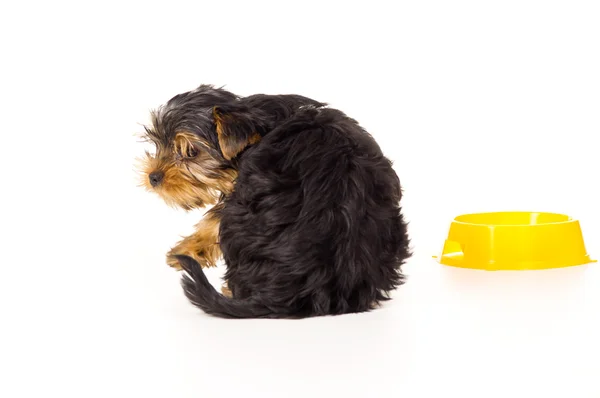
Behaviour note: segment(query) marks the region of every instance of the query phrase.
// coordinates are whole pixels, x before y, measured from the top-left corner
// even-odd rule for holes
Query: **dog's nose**
[[[149,180],[152,187],[155,187],[161,183],[163,179],[164,175],[165,174],[161,171],[154,171],[156,172],[152,172],[149,176]]]

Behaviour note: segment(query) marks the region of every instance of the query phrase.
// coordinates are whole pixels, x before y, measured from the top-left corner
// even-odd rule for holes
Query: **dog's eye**
[[[173,148],[175,153],[176,158],[180,160],[183,159],[190,159],[196,157],[198,154],[198,150],[192,136],[181,133],[176,136]]]
[[[194,147],[190,146],[187,146],[183,148],[179,148],[177,151],[178,158],[189,159],[193,158],[197,156],[198,152]]]
[[[192,158],[197,156],[198,152],[195,148],[191,147],[189,147],[187,153],[187,157]]]

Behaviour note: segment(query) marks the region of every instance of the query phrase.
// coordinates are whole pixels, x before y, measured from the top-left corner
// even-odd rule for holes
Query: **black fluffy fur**
[[[398,176],[374,139],[354,119],[317,101],[297,95],[260,95],[237,97],[221,89],[202,86],[209,96],[187,94],[190,104],[173,104],[170,109],[188,109],[189,125],[198,126],[193,130],[218,148],[214,124],[208,111],[213,105],[239,122],[238,129],[252,129],[260,133],[262,139],[225,164],[236,169],[238,174],[233,193],[225,196],[218,206],[221,219],[219,240],[227,268],[225,278],[234,298],[223,297],[210,285],[199,265],[189,257],[180,257],[181,264],[188,275],[183,277],[182,283],[185,294],[192,303],[207,313],[222,317],[245,318],[294,318],[364,312],[389,299],[389,293],[405,282],[401,267],[411,255],[407,227],[401,208],[402,190]],[[211,118],[211,124],[203,122]]]

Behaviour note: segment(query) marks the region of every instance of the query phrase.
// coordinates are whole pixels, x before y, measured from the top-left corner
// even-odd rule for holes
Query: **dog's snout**
[[[152,172],[149,176],[149,180],[152,187],[156,187],[157,186],[162,182],[164,175],[165,174],[161,171],[154,171],[156,172]]]

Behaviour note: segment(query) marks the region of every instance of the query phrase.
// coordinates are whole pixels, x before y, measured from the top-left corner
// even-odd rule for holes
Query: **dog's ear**
[[[234,158],[250,145],[257,143],[261,138],[262,127],[258,115],[254,115],[247,109],[217,106],[213,108],[213,115],[221,151],[225,159],[230,160]]]

